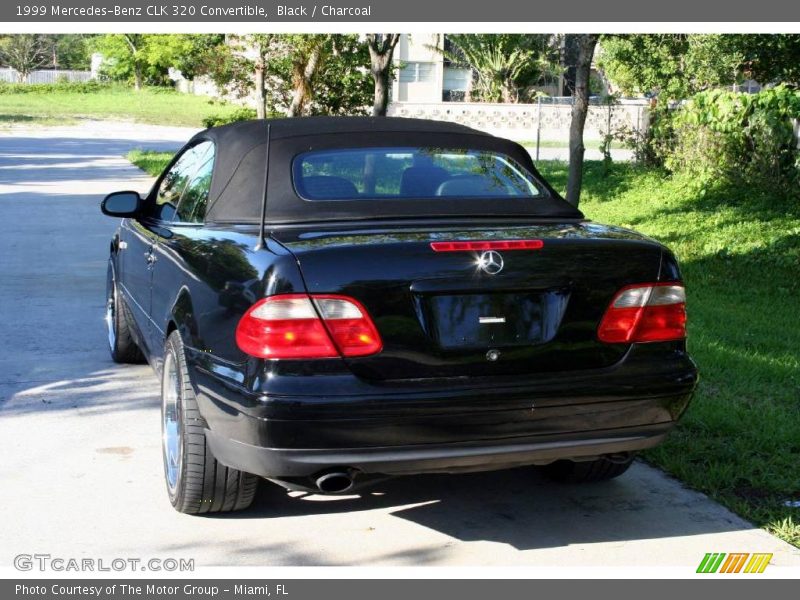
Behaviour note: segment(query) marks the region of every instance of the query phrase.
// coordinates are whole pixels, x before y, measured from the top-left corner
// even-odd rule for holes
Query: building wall
[[[394,80],[392,100],[402,102],[426,102],[441,101],[442,97],[444,75],[443,56],[433,48],[441,48],[443,36],[435,34],[423,34],[403,34],[395,51],[394,60],[402,66]]]

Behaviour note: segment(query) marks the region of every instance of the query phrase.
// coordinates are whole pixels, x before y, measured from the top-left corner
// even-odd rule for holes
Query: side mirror
[[[138,193],[133,191],[122,191],[112,193],[106,196],[101,203],[101,210],[105,215],[119,218],[134,217],[138,214],[142,206],[143,201]]]

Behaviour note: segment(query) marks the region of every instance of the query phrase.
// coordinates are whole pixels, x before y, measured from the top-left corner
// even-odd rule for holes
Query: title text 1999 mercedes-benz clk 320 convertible
[[[685,291],[676,260],[666,247],[633,231],[589,222],[544,181],[521,145],[454,124],[394,118],[305,118],[236,123],[198,133],[176,156],[145,199],[134,192],[116,192],[103,200],[103,213],[123,219],[110,244],[106,314],[111,355],[118,363],[146,359],[161,376],[163,457],[169,500],[179,512],[202,513],[245,509],[251,502],[262,477],[290,488],[329,494],[349,492],[385,477],[426,473],[452,473],[540,465],[558,481],[596,481],[622,475],[638,451],[659,444],[687,407],[698,376],[685,347]]]

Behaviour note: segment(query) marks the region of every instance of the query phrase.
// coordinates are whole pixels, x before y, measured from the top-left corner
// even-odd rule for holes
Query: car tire
[[[617,461],[604,458],[590,461],[582,461],[560,460],[545,466],[544,471],[548,478],[561,483],[590,483],[610,480],[623,474],[630,468],[635,456],[630,456],[627,460]]]
[[[134,340],[130,331],[127,308],[119,293],[112,263],[109,261],[107,272],[106,300],[106,314],[105,318],[107,326],[108,344],[112,360],[117,363],[139,363],[144,362],[144,356]]]
[[[188,514],[201,514],[236,511],[249,508],[256,494],[259,480],[257,476],[227,467],[216,460],[210,450],[204,432],[207,426],[199,412],[193,387],[190,380],[181,337],[176,330],[169,335],[166,343],[162,376],[162,450],[168,495],[172,505],[177,511]]]

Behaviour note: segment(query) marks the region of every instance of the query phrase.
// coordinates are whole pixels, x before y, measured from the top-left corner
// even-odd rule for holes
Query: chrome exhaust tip
[[[318,477],[315,481],[315,485],[320,492],[327,494],[336,494],[345,492],[349,490],[353,487],[354,483],[353,479],[350,474],[343,472],[330,472]]]

